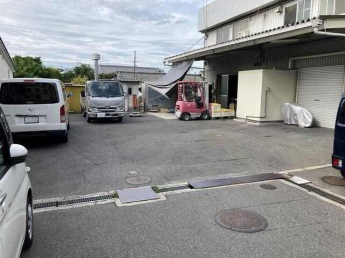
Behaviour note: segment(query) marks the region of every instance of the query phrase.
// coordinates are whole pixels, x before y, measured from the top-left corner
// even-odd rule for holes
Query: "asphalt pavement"
[[[56,144],[45,139],[41,140],[37,139],[23,143],[30,149],[27,163],[31,168],[30,176],[33,186],[36,199],[88,194],[134,187],[125,181],[134,171],[141,175],[149,176],[152,180],[148,185],[161,185],[197,179],[274,172],[311,166],[329,164],[332,150],[333,131],[319,128],[307,129],[279,124],[255,125],[229,120],[195,121],[185,122],[174,120],[168,120],[152,116],[140,117],[126,117],[123,123],[113,122],[86,123],[85,119],[80,115],[71,115],[70,141],[66,144]]]
[[[21,258],[60,257],[218,257],[345,257],[345,215],[343,206],[283,180],[274,180],[267,182],[273,190],[262,189],[264,182],[199,190],[188,190],[165,193],[165,200],[128,206],[121,206],[111,203],[36,213],[34,219],[35,241],[32,249],[22,254]],[[30,149],[27,163],[31,168],[30,176],[33,186],[35,199],[41,199],[89,194],[138,187],[127,182],[128,177],[144,175],[153,180],[140,186],[154,186],[196,180],[277,172],[329,164],[332,151],[333,131],[319,128],[307,129],[279,124],[268,124],[256,125],[230,120],[196,121],[184,122],[173,119],[148,115],[144,117],[126,118],[124,123],[112,122],[87,123],[80,115],[72,115],[71,120],[70,141],[66,144],[59,144],[46,140],[31,140],[22,142]],[[219,212],[230,209],[255,212],[268,221],[268,227],[262,231],[254,233],[244,233],[232,231],[218,225],[214,219]],[[330,167],[319,169],[300,171],[291,174],[315,180],[337,172]],[[229,222],[244,223],[242,219],[228,218]],[[340,195],[344,190],[336,189]]]
[[[345,213],[343,208],[330,203],[282,181],[272,181],[268,183],[276,186],[277,190],[265,190],[260,187],[261,183],[187,192],[167,195],[165,201],[138,205],[130,207],[118,207],[113,204],[102,205],[36,214],[35,219],[35,242],[32,249],[22,255],[23,258],[54,257],[72,258],[87,257],[151,257],[234,257],[238,258],[259,257],[271,258],[282,257],[306,257],[311,258],[344,257],[345,249]],[[215,221],[215,216],[218,212],[229,209],[240,209],[254,212],[264,217],[268,223],[268,227],[263,231],[256,233],[243,233],[231,231],[219,226]]]

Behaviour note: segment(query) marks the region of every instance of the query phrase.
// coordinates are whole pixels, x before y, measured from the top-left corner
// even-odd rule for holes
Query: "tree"
[[[79,77],[87,77],[89,81],[94,79],[94,69],[89,66],[91,65],[85,64],[80,64],[80,66],[77,66],[73,69],[76,76]]]
[[[62,72],[62,81],[66,83],[70,83],[72,80],[72,79],[76,77],[75,72],[73,70],[69,70],[69,71]]]
[[[43,69],[43,73],[42,77],[45,78],[57,79],[61,80],[62,78],[61,71],[58,69],[50,67],[44,67]]]
[[[109,74],[100,74],[99,77],[101,79],[116,79],[118,77],[117,73],[111,73]]]
[[[77,85],[85,85],[88,80],[89,80],[88,77],[84,76],[80,76],[73,78],[71,82],[72,84]]]
[[[19,56],[15,56],[13,59],[15,65],[17,69],[17,71],[14,76],[16,78],[35,78],[42,77],[44,73],[44,68],[40,57],[28,57],[30,56],[23,57]]]

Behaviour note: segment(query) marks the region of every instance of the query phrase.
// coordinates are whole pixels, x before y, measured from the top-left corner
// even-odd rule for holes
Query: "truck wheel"
[[[92,120],[87,114],[85,115],[87,122],[87,123],[91,123],[92,121]]]
[[[190,121],[191,117],[189,113],[184,113],[182,116],[182,120],[185,121]]]
[[[345,178],[345,170],[342,170],[340,171],[342,176]]]
[[[201,115],[201,119],[204,120],[209,120],[210,118],[209,113],[207,112],[203,112]]]

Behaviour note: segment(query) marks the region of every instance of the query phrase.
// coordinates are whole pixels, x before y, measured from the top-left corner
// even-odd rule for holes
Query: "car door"
[[[2,243],[4,255],[7,258],[18,257],[21,249],[24,238],[26,226],[26,196],[21,196],[19,193],[26,174],[25,163],[12,166],[9,162],[10,159],[9,148],[12,142],[8,126],[1,109],[0,110],[0,238]]]

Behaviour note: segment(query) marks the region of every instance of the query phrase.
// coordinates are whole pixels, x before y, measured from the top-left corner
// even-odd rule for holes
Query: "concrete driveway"
[[[343,206],[283,180],[273,180],[239,185],[198,190],[192,189],[163,193],[164,200],[122,207],[113,203],[83,207],[69,207],[35,214],[35,243],[30,251],[23,253],[22,257],[276,257],[345,257],[345,215]],[[36,199],[82,195],[136,187],[125,180],[132,175],[145,175],[153,180],[145,185],[153,186],[193,180],[278,172],[306,167],[329,164],[332,147],[333,131],[324,129],[304,129],[280,124],[260,126],[227,120],[185,122],[157,117],[127,118],[124,123],[99,123],[87,124],[81,116],[72,116],[70,142],[64,145],[45,142],[26,142],[30,152],[27,163],[31,168],[30,174]],[[215,221],[215,215],[229,208],[255,212],[267,220],[268,226],[264,231],[253,233],[243,233],[231,231],[219,226]],[[263,184],[270,184],[272,190],[264,189]]]

